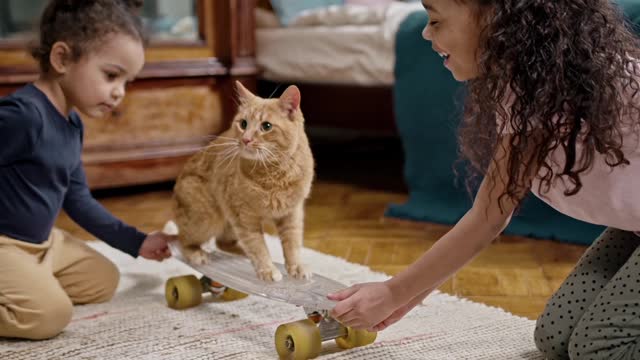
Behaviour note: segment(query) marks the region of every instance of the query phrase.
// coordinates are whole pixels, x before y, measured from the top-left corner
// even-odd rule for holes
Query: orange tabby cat
[[[289,275],[298,278],[307,278],[311,275],[299,259],[303,240],[304,201],[309,195],[314,174],[314,161],[304,129],[304,119],[300,107],[301,96],[297,87],[289,86],[279,99],[263,99],[252,94],[240,82],[236,82],[240,105],[232,125],[206,148],[195,155],[187,162],[174,187],[174,213],[179,232],[180,244],[187,259],[195,263],[206,263],[206,255],[200,246],[214,236],[218,243],[236,242],[250,259],[259,278],[268,281],[279,281],[283,276],[272,263],[263,235],[263,222],[274,221],[281,239],[286,268]]]

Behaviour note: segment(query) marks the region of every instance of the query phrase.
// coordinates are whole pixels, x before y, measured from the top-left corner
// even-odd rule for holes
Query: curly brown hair
[[[629,163],[622,151],[622,119],[633,119],[631,124],[637,130],[640,110],[636,101],[629,101],[640,89],[638,81],[640,52],[638,40],[626,20],[620,8],[608,0],[456,0],[476,5],[483,24],[478,52],[479,76],[467,83],[463,120],[459,132],[461,159],[468,161],[468,184],[474,184],[480,175],[485,174],[499,146],[501,134],[512,133],[507,164],[508,179],[504,185],[506,189],[499,199],[507,197],[519,203],[523,188],[528,188],[525,175],[533,172],[540,176],[539,192],[544,195],[549,189],[553,178],[557,176],[567,180],[566,196],[575,195],[582,187],[580,175],[592,166],[596,152],[603,155],[608,165],[614,167]],[[560,146],[567,157],[563,172],[553,174],[549,155]],[[533,158],[525,158],[526,149],[533,149]],[[514,99],[507,110],[504,100],[508,98]],[[584,141],[581,151],[576,148],[576,141]],[[490,179],[494,187],[497,179]]]
[[[39,23],[39,39],[31,48],[31,54],[39,63],[42,72],[47,73],[50,69],[49,57],[53,45],[59,41],[64,41],[70,46],[72,53],[72,60],[76,61],[107,36],[116,33],[124,33],[146,44],[146,38],[142,23],[137,14],[138,9],[142,6],[144,0],[51,0],[44,10]]]

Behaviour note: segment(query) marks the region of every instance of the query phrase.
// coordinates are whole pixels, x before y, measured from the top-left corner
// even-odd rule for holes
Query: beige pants
[[[80,240],[63,231],[54,228],[48,240],[42,244],[33,244],[5,237],[0,235],[0,337],[9,337],[33,339],[46,339],[59,334],[70,322],[74,304],[82,304],[108,301],[113,296],[119,280],[119,271],[113,263]]]

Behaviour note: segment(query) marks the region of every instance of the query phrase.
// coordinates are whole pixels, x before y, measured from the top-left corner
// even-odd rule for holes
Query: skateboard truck
[[[200,280],[203,290],[203,291],[211,293],[215,298],[219,298],[226,301],[231,301],[240,299],[244,298],[248,296],[248,294],[244,293],[228,287],[218,282],[212,280],[206,276],[201,276]]]

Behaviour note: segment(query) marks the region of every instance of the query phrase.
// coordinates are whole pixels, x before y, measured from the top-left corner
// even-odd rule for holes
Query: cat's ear
[[[297,86],[292,85],[287,88],[279,98],[280,105],[290,116],[294,112],[300,107],[301,99],[301,94]]]
[[[254,99],[256,96],[247,89],[244,86],[241,82],[236,80],[235,84],[238,97],[241,102],[245,102],[249,100]]]

